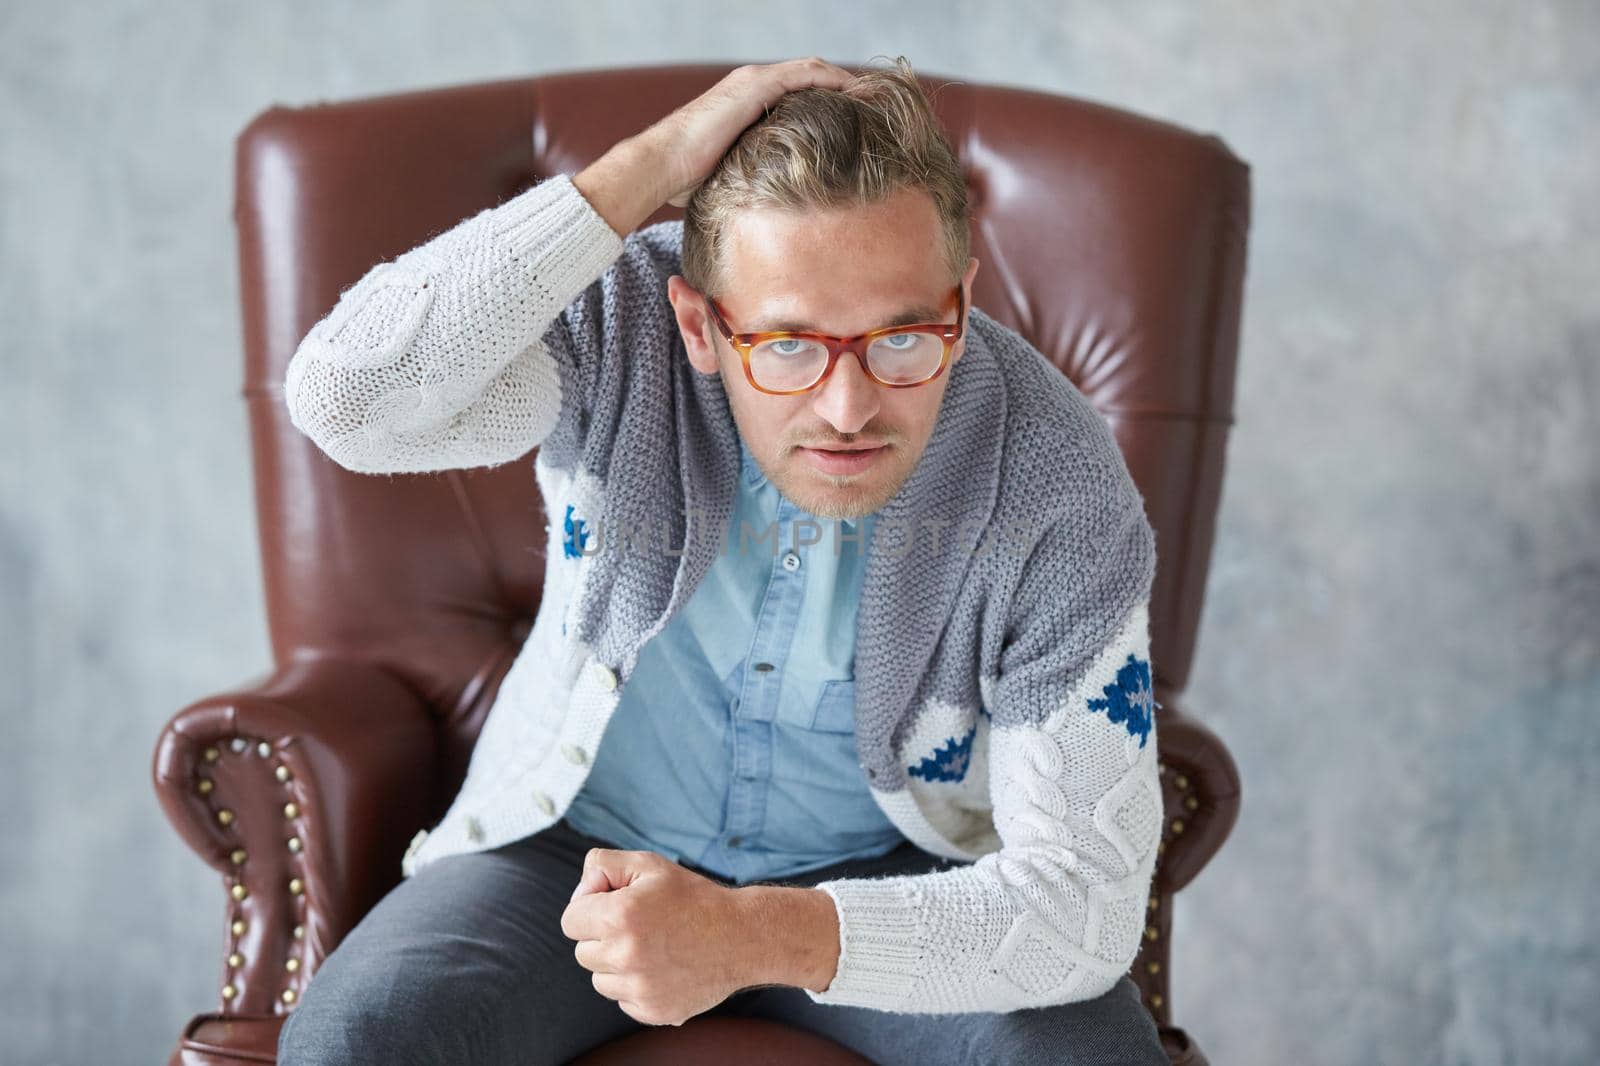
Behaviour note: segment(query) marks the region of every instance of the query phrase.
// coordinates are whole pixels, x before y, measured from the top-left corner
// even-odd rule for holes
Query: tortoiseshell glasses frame
[[[839,337],[815,332],[793,331],[772,331],[736,333],[731,329],[717,301],[703,292],[695,290],[703,299],[720,333],[740,354],[747,380],[758,391],[772,395],[794,395],[814,390],[830,377],[840,357],[846,350],[856,350],[858,360],[865,374],[877,384],[891,388],[913,388],[927,384],[938,378],[950,364],[952,352],[963,331],[966,307],[964,286],[958,283],[953,294],[957,305],[957,317],[955,323],[928,323],[886,327],[851,337]],[[764,386],[757,381],[751,365],[751,353],[759,344],[782,339],[802,339],[815,341],[827,346],[828,358],[819,375],[807,385],[791,389],[775,389]],[[870,344],[878,338],[899,334],[926,334],[939,338],[944,347],[936,368],[917,381],[903,382],[885,380],[872,371],[867,353]]]

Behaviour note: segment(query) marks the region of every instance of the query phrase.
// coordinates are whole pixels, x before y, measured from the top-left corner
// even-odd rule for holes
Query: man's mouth
[[[875,465],[887,450],[887,445],[853,443],[848,445],[828,444],[800,448],[801,454],[814,468],[828,474],[850,474],[863,472]]]

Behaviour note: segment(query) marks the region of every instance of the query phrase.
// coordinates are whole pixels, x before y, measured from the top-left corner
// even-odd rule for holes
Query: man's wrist
[[[749,934],[747,940],[751,953],[748,971],[750,985],[779,985],[806,988],[819,993],[828,989],[837,970],[839,931],[836,908],[831,896],[819,889],[799,886],[753,885],[735,889]]]
[[[666,202],[666,196],[661,187],[661,168],[648,143],[637,137],[631,137],[616,144],[601,157],[572,177],[571,181],[619,237],[625,238]]]

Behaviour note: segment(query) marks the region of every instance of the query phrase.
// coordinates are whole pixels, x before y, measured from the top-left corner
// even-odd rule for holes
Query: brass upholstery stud
[[[231,825],[234,820],[234,814],[230,809],[224,808],[216,811],[216,818],[219,823],[224,826]]]
[[[1151,997],[1151,1003],[1153,1007],[1158,1009],[1163,1005],[1164,1001],[1163,997],[1158,994],[1153,994]]]
[[[233,751],[237,753],[242,752],[248,747],[248,743],[243,737],[235,737],[230,742],[230,746]]]
[[[291,957],[286,960],[285,965],[286,970],[291,973],[297,972],[300,967],[300,959]]]
[[[1195,810],[1199,807],[1199,802],[1197,798],[1192,795],[1186,798],[1185,803],[1186,807],[1190,810]]]
[[[235,901],[242,901],[247,897],[248,893],[245,887],[242,883],[235,883],[230,890],[230,894]]]
[[[257,749],[258,755],[265,757],[269,756],[271,752],[271,748],[269,743],[265,741],[258,742]]]
[[[1165,841],[1158,842],[1158,854],[1164,854],[1166,849],[1166,845]]]
[[[293,935],[296,940],[300,940],[303,939],[304,933],[304,929],[303,925],[296,925],[293,929]]]
[[[242,955],[237,952],[232,952],[227,958],[227,962],[230,967],[236,968],[242,965],[244,961]]]
[[[300,812],[298,805],[292,801],[285,804],[283,810],[284,816],[291,819],[298,816]]]
[[[1159,938],[1159,930],[1155,925],[1151,925],[1146,928],[1145,934],[1146,938],[1153,941]]]
[[[1187,776],[1183,774],[1178,774],[1175,778],[1175,785],[1180,790],[1186,790],[1189,784]]]
[[[279,765],[275,769],[274,773],[276,778],[279,782],[287,782],[290,778],[290,773],[287,767],[283,765]]]
[[[233,983],[223,985],[221,992],[223,999],[230,1000],[238,993]]]
[[[299,895],[303,893],[304,889],[303,881],[297,877],[291,879],[289,883],[289,891],[295,895]]]
[[[1184,830],[1184,822],[1180,819],[1174,819],[1171,825],[1172,832],[1175,834],[1181,834]]]
[[[200,795],[207,795],[211,793],[214,787],[214,782],[208,778],[202,778],[197,781],[196,788]]]
[[[296,994],[293,988],[285,988],[281,995],[283,1002],[288,1003],[293,1003],[296,998]]]
[[[219,750],[215,747],[207,747],[204,752],[204,757],[207,762],[216,762],[220,756]]]
[[[243,936],[247,930],[247,923],[241,919],[234,919],[231,925],[231,931],[234,936]]]
[[[1147,972],[1152,975],[1158,974],[1160,971],[1160,962],[1152,961],[1147,964]]]
[[[298,836],[291,836],[287,842],[287,848],[292,853],[298,854],[302,848],[302,844]]]
[[[231,851],[230,858],[235,866],[241,865],[246,861],[247,855],[246,851],[242,848]]]
[[[1152,910],[1157,909],[1159,905],[1159,897],[1155,896],[1150,896],[1148,903],[1148,908]]]

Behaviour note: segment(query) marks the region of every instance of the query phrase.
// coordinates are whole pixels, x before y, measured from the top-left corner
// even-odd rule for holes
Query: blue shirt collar
[[[743,486],[754,491],[768,485],[768,480],[759,465],[754,459],[741,436],[739,442],[741,458],[741,478]],[[858,519],[839,519],[842,524],[852,530],[857,529]]]

